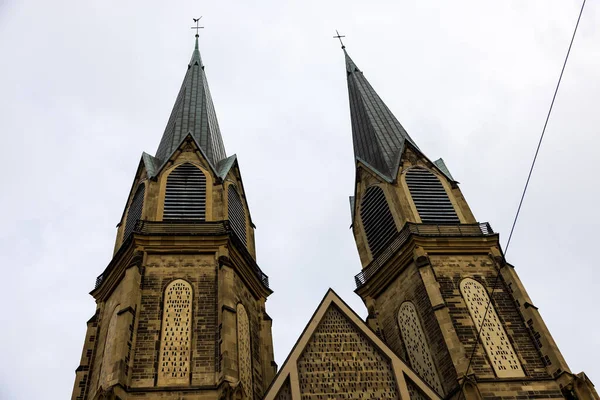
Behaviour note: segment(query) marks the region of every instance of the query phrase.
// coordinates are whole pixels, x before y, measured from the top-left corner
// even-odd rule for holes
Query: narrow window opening
[[[367,189],[361,202],[360,215],[367,238],[368,245],[373,256],[381,250],[394,235],[397,231],[395,223],[383,191],[379,186],[372,186]]]
[[[133,231],[138,220],[141,219],[144,202],[145,188],[145,184],[141,183],[136,191],[128,210],[124,233],[123,238],[127,239],[128,237]]]
[[[246,222],[246,215],[243,203],[237,191],[233,185],[228,185],[228,217],[234,232],[244,245],[247,245]]]

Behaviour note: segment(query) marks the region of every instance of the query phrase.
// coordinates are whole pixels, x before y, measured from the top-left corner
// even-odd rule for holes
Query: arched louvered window
[[[240,303],[236,307],[237,321],[238,356],[239,374],[239,378],[242,384],[242,386],[247,395],[247,398],[253,398],[252,379],[252,362],[251,353],[250,334],[249,319],[244,306]]]
[[[398,322],[403,340],[412,366],[415,371],[432,387],[440,394],[444,394],[441,385],[433,360],[429,346],[425,338],[424,332],[414,304],[409,301],[405,301],[401,306],[398,313]]]
[[[476,280],[469,278],[464,278],[460,284],[460,289],[474,324],[474,327],[480,334],[481,341],[497,376],[502,378],[507,377],[523,377],[524,373],[521,365],[495,309],[493,303],[487,308],[490,302],[490,298],[484,286]],[[485,322],[483,319],[485,315]]]
[[[145,189],[145,184],[141,183],[136,191],[128,210],[124,233],[123,238],[127,239],[128,237],[134,229],[137,221],[141,219],[144,201]]]
[[[228,217],[231,224],[233,230],[240,240],[245,244],[247,243],[246,234],[246,219],[245,210],[241,199],[237,191],[233,185],[228,185]]]
[[[361,202],[360,214],[366,235],[368,244],[372,254],[375,255],[378,251],[382,249],[389,240],[397,231],[395,223],[383,191],[379,186],[370,186],[366,191]]]
[[[460,221],[452,204],[442,184],[434,174],[425,168],[416,167],[408,170],[406,174],[406,181],[412,198],[422,222],[440,224],[446,223],[451,224],[458,224]]]
[[[158,385],[176,385],[189,384],[191,339],[192,329],[192,304],[193,296],[191,284],[182,279],[176,279],[166,286],[164,296],[161,340],[160,347]]]
[[[192,219],[205,220],[206,206],[206,178],[203,172],[192,164],[186,163],[179,166],[169,174],[167,180],[164,204],[163,219]]]

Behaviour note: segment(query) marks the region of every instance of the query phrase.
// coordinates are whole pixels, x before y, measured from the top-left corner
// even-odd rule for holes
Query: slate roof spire
[[[350,57],[343,46],[345,57],[354,150],[356,159],[367,164],[392,182],[395,178],[398,170],[401,155],[407,140],[417,147],[406,131],[378,95]]]
[[[176,149],[184,138],[189,133],[195,138],[210,162],[215,168],[220,160],[226,159],[226,155],[218,123],[198,46],[198,38],[196,34],[195,46],[186,74],[155,156],[164,163]]]

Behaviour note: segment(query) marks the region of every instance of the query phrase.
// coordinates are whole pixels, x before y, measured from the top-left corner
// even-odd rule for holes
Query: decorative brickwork
[[[119,306],[117,305],[112,312],[107,331],[104,348],[100,377],[100,381],[99,385],[103,388],[107,388],[114,378],[112,373],[113,371],[113,365],[116,361],[115,354],[116,337],[118,333],[117,326]]]
[[[376,347],[335,307],[330,307],[319,324],[298,362],[300,388],[303,400],[319,400],[333,397],[347,399],[363,399],[367,398],[388,399],[399,399],[394,373],[390,361],[384,357]]]
[[[439,393],[443,393],[442,387],[432,358],[430,349],[425,337],[416,309],[413,303],[409,301],[405,301],[401,306],[398,315],[398,322],[407,351],[410,359],[411,365],[416,372]]]
[[[290,386],[289,379],[287,379],[285,383],[284,383],[279,391],[276,396],[276,400],[292,400],[291,388]]]
[[[250,396],[253,392],[252,387],[252,363],[250,339],[250,330],[248,316],[244,307],[240,302],[236,307],[237,319],[237,331],[239,378],[244,389]]]
[[[410,400],[428,400],[428,397],[424,395],[417,385],[414,384],[414,382],[405,376],[405,378],[410,397]]]
[[[466,303],[476,328],[480,333],[481,340],[493,367],[498,377],[519,377],[524,376],[524,372],[495,310],[493,304],[490,304],[490,299],[486,290],[480,283],[470,278],[466,278],[461,282],[460,287]]]

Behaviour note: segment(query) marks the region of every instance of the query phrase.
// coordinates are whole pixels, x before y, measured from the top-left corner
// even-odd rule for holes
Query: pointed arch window
[[[460,284],[460,289],[474,324],[475,329],[479,332],[483,346],[489,358],[495,372],[498,377],[523,377],[524,373],[516,354],[510,342],[493,304],[490,305],[486,316],[486,308],[490,302],[490,298],[484,286],[477,281],[471,278],[464,278]],[[485,323],[482,322],[485,314]]]
[[[145,190],[145,184],[141,183],[137,189],[128,210],[123,238],[127,239],[128,237],[133,231],[138,220],[141,219],[144,202]]]
[[[244,306],[240,303],[236,307],[237,321],[238,360],[239,374],[239,378],[243,388],[249,398],[253,398],[252,379],[252,362],[251,355],[250,332],[249,321],[247,313]]]
[[[116,344],[117,346],[116,339],[118,331],[117,326],[119,305],[117,305],[110,316],[104,346],[104,350],[102,358],[102,363],[100,377],[100,386],[105,389],[111,385],[115,377],[114,374],[114,365],[116,361]]]
[[[246,223],[246,215],[243,203],[236,189],[233,185],[228,185],[228,217],[232,228],[236,235],[245,245],[247,244]]]
[[[190,369],[190,357],[192,322],[192,306],[193,294],[191,284],[182,279],[176,279],[166,286],[164,296],[162,326],[159,361],[158,380],[158,385],[179,385],[189,383]]]
[[[403,341],[407,350],[411,365],[416,372],[432,387],[440,394],[443,394],[441,383],[434,364],[429,345],[426,340],[424,332],[414,304],[408,300],[402,303],[398,313],[398,321]]]
[[[367,238],[368,245],[373,256],[380,251],[397,231],[396,225],[390,210],[382,188],[378,186],[370,186],[366,191],[361,201],[360,215]]]
[[[167,179],[166,190],[164,204],[163,219],[192,219],[205,220],[206,206],[206,177],[202,171],[191,163],[184,163],[173,170],[169,175]]]
[[[424,168],[420,167],[416,167],[409,169],[406,173],[406,181],[412,198],[422,222],[440,224],[446,223],[451,224],[458,224],[460,221],[444,187],[436,175]]]

